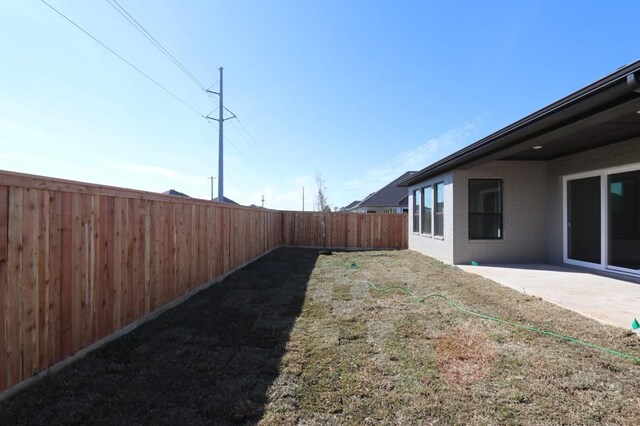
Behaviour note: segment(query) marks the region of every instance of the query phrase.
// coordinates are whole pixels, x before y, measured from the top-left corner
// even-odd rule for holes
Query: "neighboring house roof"
[[[349,210],[355,207],[362,201],[359,200],[357,200],[352,202],[346,206],[341,208],[340,210]]]
[[[413,171],[408,171],[385,186],[377,191],[371,194],[358,204],[357,208],[364,207],[381,207],[402,206],[401,202],[404,200],[406,206],[407,191],[404,187],[398,187],[398,183],[410,177],[417,172]]]
[[[232,200],[226,197],[223,197],[223,202],[228,204],[239,205],[239,204]],[[219,202],[219,197],[217,197],[212,200],[212,201],[217,202]]]
[[[617,142],[640,135],[640,123],[637,112],[640,108],[640,61],[636,61],[524,118],[446,157],[428,166],[398,184],[408,186],[465,165],[475,164],[496,160],[519,160],[544,161]]]
[[[161,194],[176,196],[187,198],[191,198],[191,197],[185,194],[180,192],[173,189],[169,189]]]

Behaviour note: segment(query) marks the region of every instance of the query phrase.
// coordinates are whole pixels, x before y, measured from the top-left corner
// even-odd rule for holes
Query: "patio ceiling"
[[[430,165],[399,183],[399,186],[408,186],[457,168],[469,168],[489,161],[502,160],[532,160],[544,161],[618,142],[640,136],[640,61],[637,61],[574,93]]]
[[[602,111],[560,127],[530,138],[523,142],[484,158],[483,161],[500,160],[536,160],[545,161],[618,142],[640,136],[640,97],[636,97],[631,100],[612,108]]]

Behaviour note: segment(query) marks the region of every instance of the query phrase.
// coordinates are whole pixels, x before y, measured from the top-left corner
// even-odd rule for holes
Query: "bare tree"
[[[317,192],[315,202],[315,206],[318,211],[323,212],[330,212],[331,208],[328,203],[328,199],[326,196],[326,188],[325,183],[320,173],[321,172],[316,172],[316,178]]]
[[[326,232],[327,227],[326,224],[326,218],[327,214],[331,212],[331,208],[328,203],[328,199],[326,195],[326,187],[321,175],[320,172],[316,172],[316,177],[317,193],[315,201],[315,206],[320,213],[321,211],[322,238],[323,244],[323,248],[327,247],[326,241],[327,237]]]

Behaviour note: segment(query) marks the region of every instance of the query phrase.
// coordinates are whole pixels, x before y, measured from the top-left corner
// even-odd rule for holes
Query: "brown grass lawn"
[[[640,365],[589,348],[496,323],[467,316],[452,309],[443,300],[433,299],[419,305],[402,292],[381,293],[370,290],[367,281],[382,285],[405,284],[420,294],[442,292],[467,308],[506,319],[532,325],[640,356],[640,342],[637,336],[620,329],[604,325],[536,298],[525,295],[411,251],[339,253],[319,257],[309,283],[302,312],[294,327],[281,364],[280,375],[269,391],[269,402],[262,420],[266,424],[536,424],[640,424]]]
[[[635,334],[599,323],[411,251],[339,252],[324,256],[306,249],[279,249],[239,271],[176,308],[0,404],[0,424],[256,424],[274,425],[353,424],[640,424],[640,365],[587,347],[463,314],[437,298],[419,304],[402,292],[376,292],[366,282],[382,285],[406,285],[419,294],[442,292],[466,308],[508,320],[540,327],[640,357],[640,339]]]

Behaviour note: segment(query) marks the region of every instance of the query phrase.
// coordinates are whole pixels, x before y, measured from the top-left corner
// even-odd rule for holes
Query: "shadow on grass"
[[[234,424],[255,423],[263,415],[268,389],[278,375],[278,369],[293,325],[302,308],[308,281],[317,257],[317,251],[305,249],[278,249],[148,323],[0,404],[0,419],[11,424]]]

